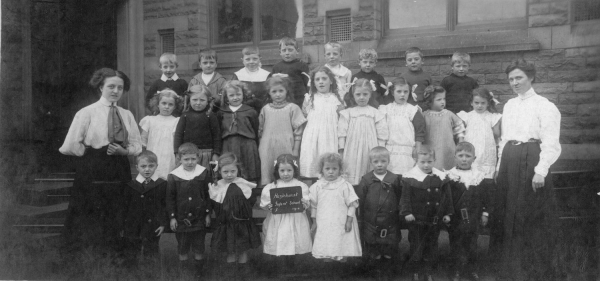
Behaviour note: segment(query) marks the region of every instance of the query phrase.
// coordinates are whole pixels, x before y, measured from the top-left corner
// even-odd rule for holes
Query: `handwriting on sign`
[[[294,187],[276,188],[270,190],[270,194],[272,207],[272,213],[276,214],[295,213],[304,211],[304,207],[301,201],[302,199],[302,190],[300,186],[292,186]]]

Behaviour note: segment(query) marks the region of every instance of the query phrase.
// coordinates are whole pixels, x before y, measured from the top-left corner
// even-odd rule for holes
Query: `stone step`
[[[36,183],[27,185],[20,190],[17,200],[20,204],[39,206],[51,205],[61,203],[68,201],[70,189],[73,183],[70,181],[53,181],[43,180],[41,181],[36,181]]]

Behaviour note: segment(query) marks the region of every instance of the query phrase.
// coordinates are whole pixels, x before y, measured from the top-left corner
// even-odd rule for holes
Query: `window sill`
[[[423,52],[425,56],[450,55],[457,51],[461,51],[471,53],[484,53],[495,52],[516,51],[539,50],[541,45],[536,39],[528,37],[528,29],[522,29],[520,30],[488,31],[474,32],[448,32],[441,34],[437,33],[423,34],[406,34],[402,35],[396,34],[390,34],[381,40],[378,47],[378,53],[379,59],[387,59],[404,57],[404,51],[410,47],[419,47]]]

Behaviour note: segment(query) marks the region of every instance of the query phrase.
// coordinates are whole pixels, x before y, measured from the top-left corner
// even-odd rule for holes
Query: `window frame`
[[[352,21],[351,10],[352,9],[348,8],[346,9],[334,10],[330,11],[326,11],[326,35],[327,41],[336,41],[340,43],[347,43],[353,41],[352,26]],[[350,40],[338,41],[340,40],[333,40],[331,34],[332,24],[331,22],[333,18],[340,17],[345,17],[347,16],[349,18],[350,22]]]
[[[176,50],[175,37],[175,33],[173,28],[168,28],[170,29],[164,29],[158,30],[160,41],[161,54],[167,52],[175,54]],[[167,36],[171,36],[172,42],[173,50],[165,50],[165,42],[167,38]]]
[[[512,30],[523,30],[528,28],[528,3],[526,3],[526,14],[521,18],[517,18],[498,20],[481,21],[470,23],[458,23],[458,0],[446,0],[446,24],[443,26],[434,26],[403,28],[389,29],[389,2],[394,0],[382,0],[382,12],[384,37],[397,37],[421,35],[442,35],[451,33],[455,34],[489,31]]]
[[[253,32],[252,41],[236,43],[218,43],[218,33],[214,30],[218,26],[217,10],[216,12],[217,7],[216,2],[222,0],[209,0],[209,37],[208,44],[212,49],[221,50],[237,50],[250,45],[257,46],[262,49],[263,48],[278,47],[279,39],[267,40],[262,40],[262,25],[261,21],[262,1],[258,0],[245,0],[248,1],[252,1],[253,13]]]

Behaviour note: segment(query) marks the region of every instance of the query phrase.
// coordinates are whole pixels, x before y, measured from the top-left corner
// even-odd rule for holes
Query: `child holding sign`
[[[260,207],[270,211],[265,218],[263,225],[263,232],[265,236],[263,248],[265,253],[269,255],[280,256],[286,256],[285,260],[287,267],[293,267],[294,263],[293,255],[302,254],[311,252],[312,246],[309,222],[305,211],[309,204],[309,189],[307,185],[295,178],[299,176],[299,170],[298,163],[295,157],[290,154],[282,154],[276,158],[273,174],[275,181],[265,186],[262,191]],[[300,212],[280,213],[279,210],[285,205],[298,205]],[[272,196],[276,199],[283,197],[288,197],[292,200],[275,200],[271,200]],[[293,190],[294,188],[301,190],[301,194]],[[282,193],[289,188],[290,192]],[[274,193],[276,190],[281,192]]]

